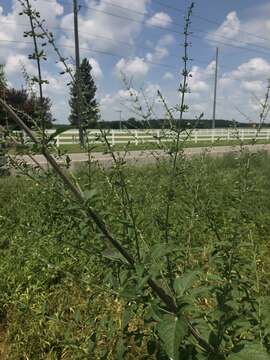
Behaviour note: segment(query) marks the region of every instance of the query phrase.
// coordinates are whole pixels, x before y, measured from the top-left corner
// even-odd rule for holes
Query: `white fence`
[[[185,139],[189,142],[199,143],[200,142],[210,142],[214,143],[216,141],[250,140],[256,138],[259,140],[270,140],[270,128],[263,128],[259,131],[255,129],[245,128],[239,128],[237,129],[202,129],[188,130],[181,132],[180,139]],[[137,145],[147,143],[157,143],[169,141],[176,136],[176,133],[168,130],[147,129],[149,130],[142,129],[144,130],[105,130],[107,139],[112,145],[119,144],[127,144],[128,142]],[[79,144],[79,134],[78,130],[68,130],[56,136],[55,139],[56,146]],[[99,130],[88,130],[87,133],[89,142],[96,144],[101,144],[105,142]],[[55,130],[47,130],[48,135],[52,135]]]

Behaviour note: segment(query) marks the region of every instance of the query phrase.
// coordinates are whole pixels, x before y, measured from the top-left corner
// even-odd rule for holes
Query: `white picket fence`
[[[249,140],[256,138],[259,140],[270,140],[270,128],[263,128],[259,131],[251,128],[242,128],[234,129],[228,128],[230,129],[197,129],[184,131],[180,134],[181,139],[185,139],[189,142],[199,143],[200,142],[210,142],[214,143],[216,141]],[[168,130],[146,129],[140,130],[102,130],[106,133],[106,137],[111,145],[131,143],[137,145],[147,143],[157,143],[169,141],[176,136],[176,133]],[[64,145],[70,145],[79,144],[79,134],[78,130],[68,130],[53,138],[57,147]],[[88,130],[87,133],[89,141],[94,144],[100,144],[104,143],[104,138],[99,130]],[[46,134],[52,135],[55,130],[48,130]]]
[[[216,141],[246,140],[250,140],[256,138],[259,140],[270,140],[270,128],[264,128],[259,131],[255,129],[243,128],[237,129],[198,129],[181,132],[181,139],[187,139],[187,141],[196,143],[201,142],[210,142],[214,143]],[[157,143],[171,140],[176,134],[167,130],[158,130],[154,129],[148,130],[142,129],[144,130],[106,130],[106,134],[107,139],[112,145],[121,144],[126,144],[129,142],[137,145],[145,143]],[[79,135],[78,130],[69,130],[56,136],[55,140],[57,146],[66,145],[79,144]],[[102,144],[104,141],[99,130],[89,130],[87,133],[89,142],[97,144]],[[47,132],[51,134],[55,131],[51,130]]]

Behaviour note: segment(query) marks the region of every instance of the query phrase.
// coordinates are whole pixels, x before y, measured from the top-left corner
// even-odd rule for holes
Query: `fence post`
[[[241,132],[241,140],[244,141],[244,136],[245,138],[244,133],[244,129],[242,129]]]
[[[138,143],[138,132],[139,131],[135,130],[135,144],[137,147]]]
[[[194,138],[196,144],[198,141],[198,131],[199,130],[195,129]]]
[[[212,129],[212,143],[214,143],[215,139],[215,129]]]
[[[60,137],[58,134],[56,137],[56,147],[59,148],[60,144]]]
[[[230,138],[230,130],[228,127],[227,132],[227,139],[229,142]]]
[[[160,132],[158,129],[156,133],[157,140],[157,144],[161,143],[160,142]]]
[[[115,133],[113,129],[112,128],[111,135],[111,140],[113,147],[115,144]]]

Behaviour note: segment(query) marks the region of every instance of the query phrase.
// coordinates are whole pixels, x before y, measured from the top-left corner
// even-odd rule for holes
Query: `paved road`
[[[136,164],[150,163],[154,162],[157,157],[161,158],[165,158],[170,156],[161,150],[141,150],[139,151],[131,151],[126,154],[125,158],[126,162]],[[186,156],[190,157],[202,154],[206,152],[209,156],[222,156],[229,153],[236,153],[241,148],[238,146],[217,146],[210,148],[201,147],[193,148],[186,148],[185,151]],[[95,152],[91,154],[92,160],[104,165],[110,165],[112,162],[112,158],[110,154],[104,154],[100,152]],[[88,161],[88,155],[84,153],[74,153],[69,155],[73,166],[83,163]],[[270,144],[265,145],[261,144],[256,145],[246,145],[245,148],[253,152],[265,150],[264,151],[270,152]],[[43,166],[47,164],[46,160],[43,155],[35,155],[34,158],[37,162]],[[17,159],[26,161],[29,164],[34,164],[34,161],[25,155],[23,156],[18,156]],[[65,159],[56,159],[59,163],[63,163]],[[119,152],[120,156],[124,154],[123,152]]]

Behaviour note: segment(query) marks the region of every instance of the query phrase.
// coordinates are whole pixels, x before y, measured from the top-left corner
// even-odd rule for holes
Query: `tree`
[[[26,89],[20,89],[10,88],[12,89],[7,88],[5,91],[5,98],[6,102],[10,105],[16,110],[20,112],[22,117],[28,126],[30,127],[41,126],[40,111],[40,100],[36,95],[32,94],[29,95]],[[49,98],[43,98],[43,111],[45,115],[45,127],[50,128],[52,124],[53,119],[50,110],[51,106],[51,102]],[[6,125],[6,122],[8,122],[9,126],[13,128],[17,128],[16,127],[12,120],[8,116],[7,120],[1,117],[0,118],[0,125]]]
[[[0,97],[5,99],[6,102],[10,105],[16,110],[21,112],[22,117],[26,123],[29,127],[33,127],[37,125],[41,127],[41,117],[40,100],[32,90],[30,92],[23,88],[22,89],[8,88],[6,78],[4,72],[4,66],[0,64]],[[52,127],[52,123],[53,119],[50,109],[51,109],[51,102],[49,98],[44,98],[42,105],[42,114],[44,114],[45,122],[45,127],[48,128]],[[13,121],[7,114],[4,110],[0,108],[0,125],[4,126],[8,126],[12,128],[16,128],[16,127]],[[30,118],[34,119],[32,122]]]
[[[71,87],[70,95],[71,97],[69,103],[71,110],[69,118],[70,123],[75,126],[78,126],[78,122],[76,108],[79,107],[80,116],[81,122],[84,127],[94,127],[99,117],[99,109],[97,101],[95,97],[97,89],[96,85],[91,73],[92,69],[88,59],[84,58],[80,66],[79,74],[75,73],[75,80]]]

